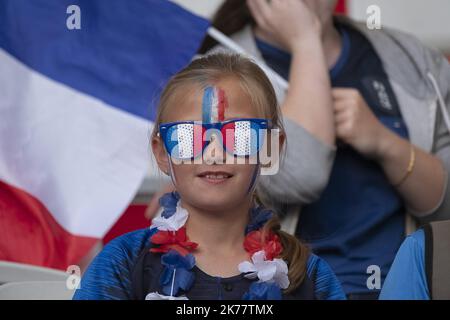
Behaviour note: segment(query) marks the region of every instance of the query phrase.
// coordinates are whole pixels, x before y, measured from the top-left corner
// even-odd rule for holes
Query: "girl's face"
[[[249,189],[254,183],[257,164],[233,164],[234,156],[224,151],[219,138],[213,134],[211,141],[203,152],[203,160],[198,164],[187,163],[183,164],[172,164],[173,171],[176,188],[181,196],[183,202],[200,209],[208,211],[229,210],[244,203],[249,203],[251,196]],[[205,119],[204,90],[197,86],[193,86],[180,90],[172,100],[171,104],[166,108],[162,121],[165,123],[183,121],[200,121]],[[250,97],[240,88],[239,81],[233,78],[228,78],[217,82],[214,87],[222,89],[226,103],[220,121],[225,121],[238,118],[261,118],[256,109],[252,104]],[[169,158],[161,138],[155,137],[152,141],[153,152],[161,170],[170,174]],[[217,110],[211,112],[217,114]]]

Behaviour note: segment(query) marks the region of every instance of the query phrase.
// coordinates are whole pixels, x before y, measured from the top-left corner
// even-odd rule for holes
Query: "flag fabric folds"
[[[195,54],[209,27],[209,22],[166,0],[1,0],[0,5],[0,260],[9,260],[64,269],[71,264],[76,264],[96,241],[102,238],[127,207],[137,191],[149,167],[149,137],[155,115],[158,96],[168,78],[188,63]],[[67,8],[72,5],[79,6],[79,29],[68,28],[67,21],[73,13]]]

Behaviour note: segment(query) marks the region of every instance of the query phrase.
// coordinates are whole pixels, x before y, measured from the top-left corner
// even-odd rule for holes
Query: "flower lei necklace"
[[[149,252],[162,253],[161,260],[163,270],[160,280],[163,294],[156,292],[149,293],[145,300],[187,300],[187,296],[177,296],[181,288],[185,293],[192,287],[195,277],[192,269],[195,265],[195,258],[192,253],[197,248],[198,244],[190,241],[187,236],[185,224],[188,218],[188,211],[179,205],[180,195],[174,191],[166,194],[160,198],[160,203],[163,208],[162,214],[152,220],[150,241],[153,245]],[[237,266],[241,273],[245,273],[245,277],[251,279],[259,279],[251,284],[248,291],[243,296],[243,300],[279,300],[282,296],[281,289],[286,289],[289,285],[287,262],[277,258],[283,249],[278,236],[270,232],[263,240],[260,229],[272,216],[272,211],[260,207],[256,207],[251,210],[250,222],[245,229],[244,249],[251,255],[252,262],[244,261]]]

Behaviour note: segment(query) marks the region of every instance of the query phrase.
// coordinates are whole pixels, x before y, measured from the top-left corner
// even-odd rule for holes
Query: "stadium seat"
[[[6,261],[0,261],[0,285],[3,284],[13,282],[36,281],[66,281],[68,277],[68,274],[60,270],[58,270],[19,263],[12,262]]]
[[[12,282],[0,285],[0,300],[70,300],[74,294],[74,290],[67,289],[65,281],[25,281],[23,282]]]

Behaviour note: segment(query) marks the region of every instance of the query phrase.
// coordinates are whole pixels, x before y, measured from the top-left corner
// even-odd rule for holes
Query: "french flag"
[[[0,259],[64,269],[71,264],[76,264],[98,240],[102,238],[131,202],[149,168],[150,157],[149,139],[159,94],[169,77],[188,63],[195,54],[209,27],[209,22],[166,0],[1,0],[0,5]],[[71,28],[72,19],[78,19]]]

